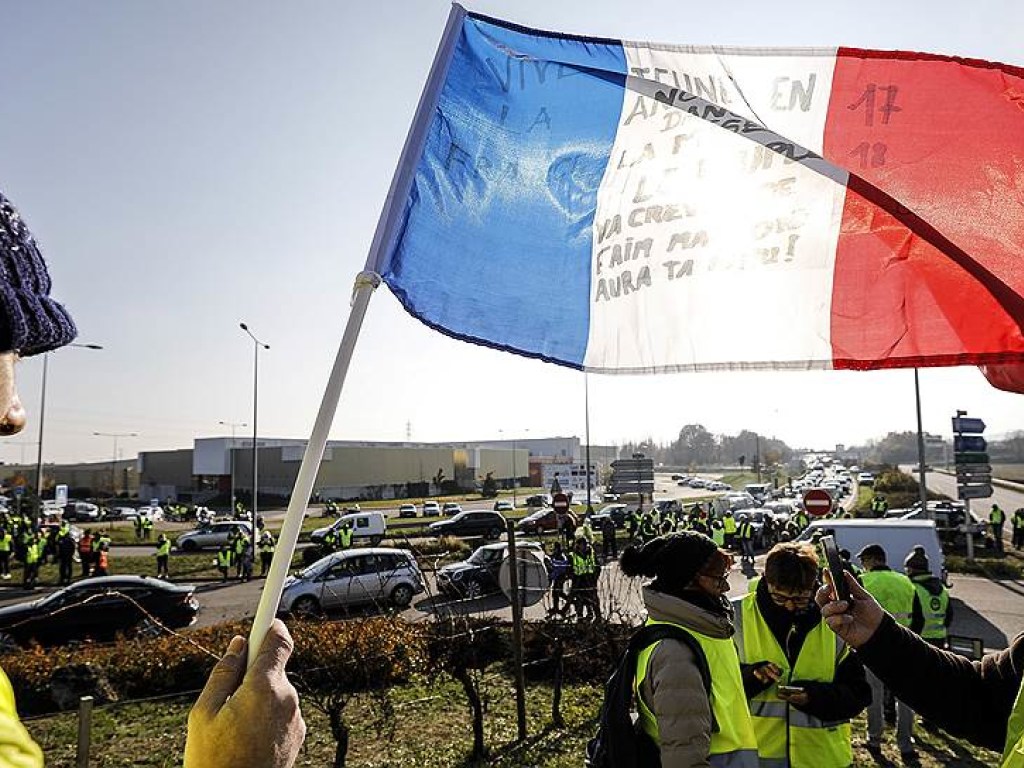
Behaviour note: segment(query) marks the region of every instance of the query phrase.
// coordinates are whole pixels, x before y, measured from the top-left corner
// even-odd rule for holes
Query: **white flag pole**
[[[248,666],[252,665],[276,614],[307,506],[322,459],[345,379],[371,294],[380,282],[379,263],[390,250],[433,117],[451,58],[466,12],[461,6],[454,3],[423,91],[377,226],[364,271],[356,279],[350,313],[341,342],[303,458],[249,636]]]

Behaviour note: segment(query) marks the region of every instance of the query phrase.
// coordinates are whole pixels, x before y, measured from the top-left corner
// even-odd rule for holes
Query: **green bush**
[[[945,562],[947,570],[952,573],[975,574],[994,579],[1006,579],[1019,580],[1024,576],[1024,572],[1019,561],[999,558],[977,558],[972,562],[967,561],[966,557],[955,555],[946,555]]]

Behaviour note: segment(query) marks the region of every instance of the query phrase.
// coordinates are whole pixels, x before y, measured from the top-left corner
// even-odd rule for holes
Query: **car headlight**
[[[448,574],[448,578],[453,581],[461,580],[462,576],[462,572],[457,571],[451,574]]]

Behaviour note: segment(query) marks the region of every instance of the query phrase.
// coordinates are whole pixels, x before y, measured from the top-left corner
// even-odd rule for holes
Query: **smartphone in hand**
[[[821,538],[819,543],[824,553],[827,567],[830,575],[836,599],[849,602],[851,597],[849,588],[845,576],[846,572],[833,535],[826,535]]]

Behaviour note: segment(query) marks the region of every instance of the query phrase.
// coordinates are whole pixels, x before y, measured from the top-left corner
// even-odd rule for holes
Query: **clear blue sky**
[[[104,344],[105,351],[64,350],[51,358],[45,453],[50,460],[109,459],[113,442],[92,432],[139,432],[120,443],[124,451],[188,446],[194,436],[226,433],[217,421],[251,421],[252,345],[237,326],[244,320],[273,347],[261,359],[261,434],[307,437],[346,316],[352,280],[361,267],[396,161],[450,5],[442,0],[360,3],[335,0],[270,1],[8,0],[0,39],[0,185],[22,210],[47,254],[57,294],[75,315],[83,341]],[[386,289],[374,296],[331,437],[404,440],[408,421],[416,440],[474,439],[504,434],[583,434],[582,374],[449,340],[409,319]],[[750,2],[687,4],[666,1],[568,0],[468,1],[466,7],[532,26],[628,39],[751,45],[837,45],[924,50],[1021,63],[1022,2]],[[849,443],[914,425],[912,372],[882,373],[695,374],[652,377],[590,377],[591,422],[594,441],[672,437],[684,423],[699,421],[716,433],[751,427],[804,446]],[[948,433],[951,410],[960,407],[985,418],[998,432],[1024,428],[1024,397],[993,391],[975,369],[922,371],[926,430]],[[19,384],[33,418],[37,417],[41,366],[31,359],[23,364]],[[0,446],[0,461],[16,461],[34,448],[16,443]],[[35,441],[37,421],[19,441]],[[723,312],[746,312],[723,301]]]

